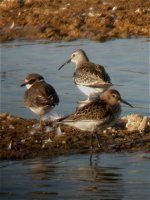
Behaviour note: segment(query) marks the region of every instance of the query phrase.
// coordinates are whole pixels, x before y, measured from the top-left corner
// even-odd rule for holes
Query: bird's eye
[[[114,98],[116,98],[116,95],[114,94],[111,96]]]
[[[33,79],[32,79],[27,83],[32,84],[36,81]]]

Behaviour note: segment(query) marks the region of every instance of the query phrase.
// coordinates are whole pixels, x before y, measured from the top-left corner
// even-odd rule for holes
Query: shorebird
[[[25,106],[29,108],[32,112],[36,113],[39,117],[39,128],[42,129],[42,116],[46,114],[52,110],[59,102],[59,98],[55,90],[52,86],[45,82],[44,77],[39,74],[33,73],[26,76],[24,83],[20,86],[26,86],[27,90],[25,92],[24,98],[24,102]]]
[[[62,65],[57,69],[59,70],[65,65],[71,62],[75,63],[76,64],[76,68],[74,73],[73,76],[74,81],[77,86],[82,92],[88,96],[88,98],[86,101],[82,101],[82,103],[84,102],[88,102],[95,97],[99,96],[99,94],[106,90],[112,85],[111,80],[108,74],[104,68],[103,66],[90,62],[85,52],[81,49],[78,49],[72,53],[69,59],[65,61],[63,65]]]
[[[104,91],[104,93],[97,100],[89,102],[89,103],[82,107],[72,114],[63,118],[59,119],[58,124],[63,124],[76,128],[80,130],[89,132],[93,134],[95,134],[96,138],[98,138],[97,132],[105,129],[108,127],[112,126],[119,117],[121,113],[121,107],[120,103],[122,103],[126,104],[131,107],[134,107],[126,101],[122,99],[120,94],[117,90],[111,89]],[[100,148],[100,144],[99,142],[99,146]]]

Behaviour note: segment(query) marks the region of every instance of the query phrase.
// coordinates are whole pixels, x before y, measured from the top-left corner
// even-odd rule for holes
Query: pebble
[[[10,124],[9,127],[10,129],[14,129],[15,127],[14,126]]]
[[[119,7],[115,6],[112,8],[112,11],[116,11],[118,8]]]
[[[9,28],[12,29],[15,27],[15,23],[13,22],[10,26]]]
[[[11,150],[12,146],[12,140],[9,144],[7,149],[10,150]]]

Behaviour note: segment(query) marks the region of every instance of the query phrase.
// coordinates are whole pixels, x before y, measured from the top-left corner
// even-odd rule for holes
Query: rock
[[[144,116],[138,128],[138,129],[140,132],[144,132],[146,128],[148,125],[148,117],[146,116]]]
[[[143,116],[138,114],[131,114],[133,115],[129,115],[128,114],[127,119],[126,127],[128,131],[140,131],[140,132],[145,130],[148,125],[148,122],[149,120],[147,116]]]

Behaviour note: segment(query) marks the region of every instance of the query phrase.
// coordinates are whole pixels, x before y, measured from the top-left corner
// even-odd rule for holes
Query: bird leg
[[[88,99],[81,101],[76,102],[78,103],[77,108],[77,109],[81,109],[80,108],[85,106],[87,104],[91,102],[91,101],[88,97]]]
[[[91,96],[93,95],[87,97],[89,98],[83,101],[79,101],[78,104],[77,109],[81,108],[82,107],[91,102],[96,101],[97,101],[98,98],[99,100],[99,96]]]
[[[43,128],[42,120],[42,116],[40,114],[39,117],[39,130],[42,130]]]
[[[91,136],[91,148],[90,161],[91,165],[92,164],[93,150],[94,149],[93,142],[93,137],[95,134],[95,137],[98,143],[98,147],[101,148],[100,140],[98,135],[96,130],[93,135],[92,133]]]
[[[90,148],[91,146],[90,159],[90,163],[92,163],[93,151],[93,134],[91,134],[91,144]]]
[[[98,135],[96,130],[94,133],[96,139],[98,143],[98,147],[101,148],[100,140]]]

